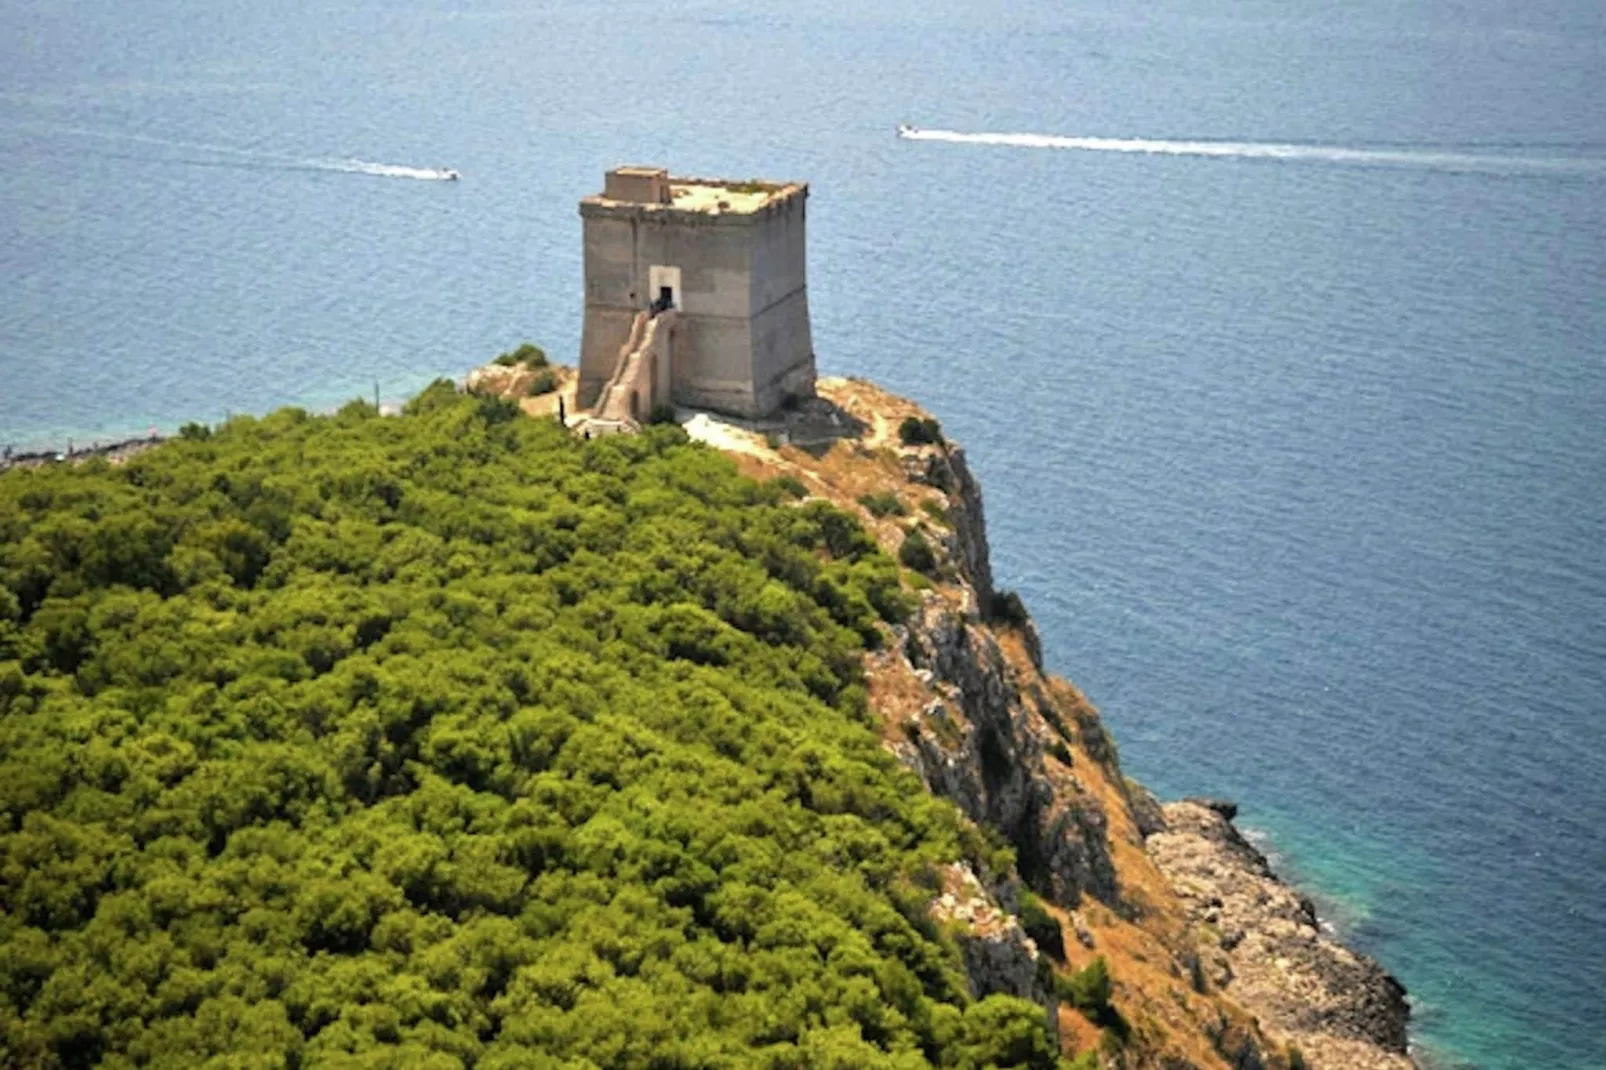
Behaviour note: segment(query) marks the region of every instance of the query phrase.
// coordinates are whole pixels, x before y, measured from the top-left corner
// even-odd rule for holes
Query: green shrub
[[[1065,952],[1062,930],[1059,921],[1044,907],[1036,895],[1028,891],[1021,894],[1020,922],[1027,935],[1031,937],[1040,951],[1058,961],[1064,962]]]
[[[549,362],[547,356],[542,348],[526,342],[522,344],[512,351],[500,354],[493,360],[494,364],[506,367],[525,365],[535,369],[547,367]]]
[[[932,417],[923,418],[908,416],[899,424],[899,438],[904,445],[922,445],[927,444],[944,445],[945,441],[938,421]]]
[[[482,396],[475,397],[479,417],[489,425],[504,423],[515,420],[522,411],[514,400],[499,396]]]
[[[1016,592],[1005,589],[994,592],[988,604],[988,616],[991,621],[1015,627],[1023,627],[1031,618],[1022,600]]]
[[[858,502],[875,518],[884,518],[890,516],[907,516],[907,509],[895,492],[887,491],[866,493],[858,498]]]
[[[950,513],[946,505],[940,498],[928,498],[921,501],[921,509],[933,519],[942,524],[947,525],[951,523]]]
[[[916,528],[907,533],[899,551],[899,561],[905,566],[917,572],[931,575],[936,571],[937,563],[934,551],[920,529]]]
[[[1106,961],[1102,955],[1094,959],[1092,963],[1080,970],[1057,978],[1056,989],[1059,998],[1070,1004],[1093,1020],[1098,1021],[1098,1016],[1109,1008],[1113,989]]]
[[[533,397],[551,393],[558,388],[558,378],[554,370],[547,368],[542,368],[532,379],[527,389],[527,395]]]
[[[1130,1033],[1130,1026],[1111,1002],[1113,986],[1104,957],[1100,956],[1082,970],[1056,978],[1056,993],[1060,999],[1074,1007],[1105,1030],[1105,1045],[1124,1043]]]
[[[788,474],[784,474],[769,480],[770,484],[776,487],[790,498],[800,500],[808,496],[808,491],[805,485],[797,478]]]
[[[970,1005],[963,1013],[962,1022],[964,1039],[959,1046],[954,1066],[982,1068],[1020,1067],[1035,1070],[1059,1070],[1059,1052],[1047,1038],[1042,1026],[1043,1013],[1041,1008],[1023,1000],[990,995]],[[842,1066],[865,1065],[860,1060],[846,1060],[830,1064]]]
[[[654,425],[676,424],[676,408],[671,404],[661,403],[652,407],[648,417],[648,423]]]
[[[1307,1070],[1308,1065],[1300,1049],[1291,1043],[1286,1048],[1286,1056],[1289,1070]]]

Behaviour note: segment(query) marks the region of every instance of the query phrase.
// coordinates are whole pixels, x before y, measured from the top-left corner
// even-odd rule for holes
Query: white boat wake
[[[454,181],[460,176],[456,170],[443,168],[426,168],[370,162],[357,159],[341,160],[304,160],[305,165],[312,169],[427,181]]]
[[[456,181],[461,175],[451,168],[430,168],[368,161],[356,158],[308,158],[229,146],[176,140],[129,132],[109,131],[63,126],[49,126],[34,128],[24,126],[5,133],[59,135],[154,146],[200,155],[200,158],[168,158],[173,162],[209,166],[224,166],[270,170],[292,170],[358,174],[423,181]]]
[[[1131,154],[1306,162],[1361,166],[1408,168],[1499,174],[1606,175],[1606,156],[1543,156],[1415,149],[1373,148],[1291,143],[1061,136],[1025,133],[972,133],[901,126],[897,135],[905,140],[1036,149],[1052,149]]]

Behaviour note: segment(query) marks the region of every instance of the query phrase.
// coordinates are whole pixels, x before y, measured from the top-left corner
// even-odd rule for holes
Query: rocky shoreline
[[[1200,948],[1202,966],[1212,982],[1255,1014],[1268,1034],[1297,1048],[1311,1065],[1384,1070],[1408,1070],[1413,1064],[1407,1053],[1409,1010],[1404,987],[1373,960],[1344,946],[1323,930],[1311,901],[1278,878],[1265,858],[1231,823],[1237,807],[1219,800],[1189,799],[1162,806],[1163,826],[1145,840],[1148,853],[1182,898]]]
[[[0,473],[12,468],[33,467],[55,463],[76,463],[98,457],[117,463],[166,440],[167,436],[153,431],[145,435],[119,440],[103,444],[94,441],[89,448],[77,448],[69,441],[66,450],[42,449],[15,452],[8,447],[0,457]]]

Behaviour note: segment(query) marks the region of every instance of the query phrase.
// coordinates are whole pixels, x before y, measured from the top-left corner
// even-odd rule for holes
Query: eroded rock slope
[[[1183,1068],[1311,1066],[1323,1070],[1407,1069],[1404,990],[1378,966],[1323,934],[1307,901],[1281,883],[1220,810],[1188,802],[1163,807],[1120,772],[1116,749],[1091,703],[1068,681],[1044,673],[1036,629],[1016,599],[993,589],[980,487],[955,442],[904,443],[897,430],[905,418],[930,419],[922,410],[863,381],[826,379],[819,384],[823,402],[787,424],[788,445],[722,428],[716,440],[755,476],[795,478],[805,492],[859,512],[869,530],[895,556],[914,532],[933,553],[905,555],[920,604],[882,650],[867,655],[871,696],[887,745],[936,793],[952,799],[974,822],[1008,842],[1014,860],[994,872],[954,873],[932,912],[971,934],[963,945],[974,988],[1036,998],[1056,1016],[1064,1050],[1107,1066]],[[1108,1010],[1072,1005],[1070,980],[1102,957],[1113,982]],[[1035,912],[1038,926],[1023,928],[1015,916]],[[1041,929],[1044,913],[1059,932]]]

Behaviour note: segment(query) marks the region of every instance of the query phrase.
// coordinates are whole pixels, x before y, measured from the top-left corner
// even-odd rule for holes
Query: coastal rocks
[[[1181,801],[1215,812],[1227,822],[1231,822],[1236,818],[1238,811],[1237,803],[1227,800],[1217,798],[1197,797],[1186,797]]]
[[[1164,806],[1165,829],[1147,837],[1146,851],[1180,896],[1200,942],[1202,973],[1257,1017],[1266,1033],[1298,1048],[1309,1064],[1321,1070],[1409,1070],[1412,1064],[1406,1054],[1408,1010],[1403,987],[1371,959],[1347,949],[1322,932],[1310,901],[1276,879],[1265,858],[1238,833],[1228,818],[1237,808],[1217,800],[1189,800]]]
[[[1162,806],[1152,792],[1140,783],[1126,777],[1123,781],[1132,814],[1140,834],[1146,838],[1154,834],[1165,830],[1166,825]]]
[[[1030,1000],[1044,1007],[1051,1034],[1057,1041],[1058,1028],[1057,999],[1051,987],[1044,983],[1046,974],[1037,945],[1025,934],[1015,916],[1005,911],[968,865],[953,863],[943,868],[943,891],[928,907],[935,921],[951,926],[958,939],[971,994],[978,998],[993,994],[1005,994]]]
[[[544,355],[530,346],[529,359],[506,363],[495,362],[473,369],[459,384],[465,392],[488,397],[500,397],[515,401],[528,416],[557,416],[565,407],[571,416],[577,413],[574,392],[578,376],[573,368],[547,362]],[[510,356],[520,356],[519,350]]]
[[[13,467],[25,468],[64,462],[79,463],[94,458],[102,458],[115,465],[123,463],[140,452],[166,441],[166,437],[153,428],[147,435],[104,443],[95,440],[89,447],[75,447],[70,439],[65,451],[52,449],[14,452],[8,444],[0,454],[0,474]]]

